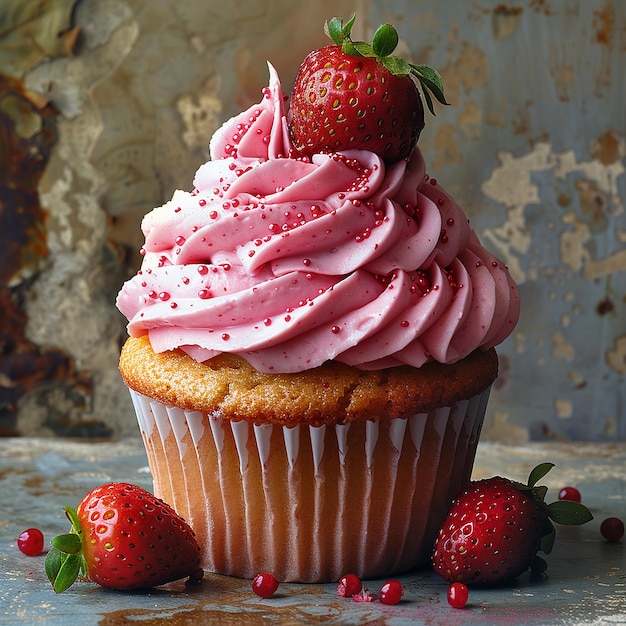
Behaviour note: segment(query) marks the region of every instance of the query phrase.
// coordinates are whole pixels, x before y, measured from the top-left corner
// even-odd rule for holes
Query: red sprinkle
[[[29,528],[20,533],[17,539],[17,545],[19,550],[24,554],[28,556],[37,556],[43,551],[44,545],[44,535],[38,528]]]
[[[355,573],[350,573],[342,576],[339,580],[336,594],[341,597],[351,597],[359,593],[362,589],[362,581]]]
[[[581,495],[579,490],[574,487],[566,486],[559,491],[558,498],[560,500],[572,501],[580,503],[581,501]]]
[[[616,517],[609,517],[603,521],[600,528],[602,536],[610,543],[618,543],[624,535],[624,524],[622,520]]]
[[[388,580],[381,588],[379,598],[380,602],[387,605],[394,605],[399,603],[404,593],[403,585],[397,580]]]
[[[262,573],[255,576],[255,577],[252,583],[252,589],[255,594],[262,598],[269,598],[277,591],[279,583],[276,578],[270,573]]]
[[[448,603],[454,608],[462,609],[466,604],[469,596],[469,592],[467,586],[460,582],[454,582],[448,587],[447,597]]]

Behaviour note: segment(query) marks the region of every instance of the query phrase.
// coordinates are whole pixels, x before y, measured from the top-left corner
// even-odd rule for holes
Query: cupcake
[[[269,570],[281,581],[330,582],[351,571],[366,579],[396,575],[427,563],[434,539],[453,497],[468,483],[491,384],[498,374],[495,347],[512,332],[519,314],[518,291],[505,266],[483,248],[463,212],[437,181],[428,176],[417,142],[422,112],[409,122],[415,132],[400,136],[404,157],[385,149],[395,141],[392,129],[384,147],[319,146],[303,139],[295,116],[302,88],[296,79],[289,112],[276,71],[270,66],[270,80],[261,102],[225,123],[210,140],[210,160],[197,170],[192,192],[176,191],[170,201],[144,216],[143,267],[121,289],[116,305],[127,318],[129,336],[120,356],[120,371],[132,397],[154,481],[154,491],[192,525],[203,550],[203,567],[213,572],[247,578]],[[307,57],[299,76],[312,67]]]

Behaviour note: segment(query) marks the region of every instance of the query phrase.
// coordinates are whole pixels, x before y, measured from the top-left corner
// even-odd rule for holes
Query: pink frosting
[[[505,266],[482,247],[462,210],[435,180],[426,176],[423,158],[417,147],[410,158],[388,166],[374,153],[361,150],[316,155],[309,161],[293,158],[285,114],[285,101],[276,72],[270,65],[270,83],[261,102],[223,124],[210,141],[211,160],[198,168],[192,193],[177,191],[169,202],[146,215],[142,224],[145,240],[142,270],[124,285],[117,298],[118,309],[127,317],[130,336],[147,334],[156,352],[180,348],[199,362],[224,352],[240,354],[261,372],[298,372],[334,359],[366,370],[407,364],[418,367],[432,360],[452,364],[477,348],[486,349],[503,341],[514,329],[519,315],[519,293]]]

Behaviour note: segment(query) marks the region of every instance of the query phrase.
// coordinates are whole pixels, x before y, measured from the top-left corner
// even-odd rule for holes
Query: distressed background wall
[[[524,305],[518,331],[501,347],[501,375],[486,418],[485,435],[497,439],[625,439],[626,297],[625,139],[626,4],[618,0],[526,0],[504,4],[496,1],[372,0],[301,3],[273,0],[202,2],[193,0],[1,0],[0,17],[0,434],[82,436],[93,437],[138,435],[129,401],[116,369],[117,355],[125,336],[124,321],[112,305],[120,284],[139,265],[140,219],[146,211],[168,199],[176,187],[189,189],[194,171],[206,157],[208,139],[220,122],[257,100],[267,80],[266,59],[273,61],[287,90],[305,53],[326,42],[321,26],[326,18],[358,12],[362,37],[386,20],[398,26],[402,54],[440,69],[451,105],[430,119],[420,141],[431,175],[438,177],[465,209],[485,244],[506,260],[521,289]]]

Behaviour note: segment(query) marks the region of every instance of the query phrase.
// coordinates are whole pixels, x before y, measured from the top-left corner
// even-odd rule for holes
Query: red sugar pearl
[[[622,520],[616,517],[608,517],[601,524],[600,530],[602,535],[608,542],[613,543],[619,542],[624,535],[624,524]]]
[[[566,486],[559,491],[558,498],[560,500],[572,501],[580,503],[581,501],[581,495],[578,489],[570,486]]]
[[[360,592],[362,588],[362,581],[355,573],[350,573],[343,576],[339,579],[337,590],[337,595],[341,597],[351,597]]]
[[[262,598],[269,598],[275,593],[279,585],[278,581],[272,573],[260,573],[252,580],[252,589],[255,594]]]
[[[451,607],[461,609],[466,605],[469,595],[468,587],[464,584],[459,582],[454,582],[449,587],[447,593],[447,601]]]
[[[394,605],[399,603],[404,593],[403,585],[397,580],[390,580],[385,582],[381,588],[379,595],[380,602],[387,605]]]
[[[30,528],[23,531],[17,538],[17,546],[22,553],[28,556],[34,556],[38,555],[43,551],[44,543],[44,535],[38,528]]]

